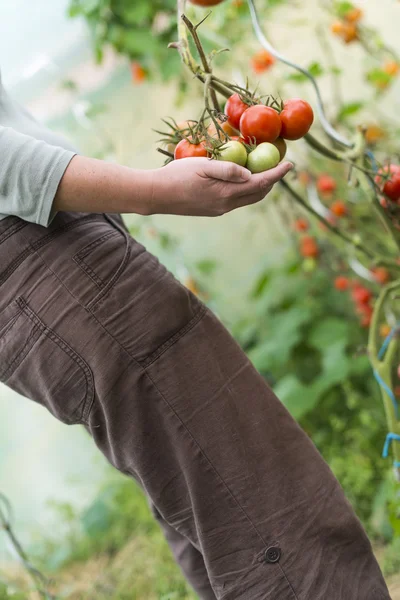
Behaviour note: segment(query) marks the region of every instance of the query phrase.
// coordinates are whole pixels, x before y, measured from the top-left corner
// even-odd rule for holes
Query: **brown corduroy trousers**
[[[84,425],[102,452],[116,468],[138,481],[147,495],[179,565],[202,600],[385,600],[391,599],[366,535],[334,477],[314,446],[279,401],[217,318],[128,233],[119,216],[60,213],[48,229],[10,217],[0,222],[0,380],[19,393],[43,405],[63,423]]]

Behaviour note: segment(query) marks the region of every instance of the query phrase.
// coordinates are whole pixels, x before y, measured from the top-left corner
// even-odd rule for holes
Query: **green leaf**
[[[216,260],[210,259],[205,259],[201,260],[196,263],[196,268],[202,273],[206,275],[209,275],[214,272],[217,266],[217,264]]]
[[[337,2],[335,5],[335,10],[339,17],[343,18],[348,12],[354,8],[354,6],[351,2],[345,1],[341,1],[343,2]]]
[[[288,375],[279,381],[277,385],[275,386],[274,391],[278,397],[296,420],[298,420],[315,407],[319,399],[319,392],[312,386],[303,384],[293,375]]]
[[[271,277],[270,272],[266,271],[260,275],[255,284],[252,291],[251,292],[251,296],[253,299],[257,298],[262,295],[262,294],[270,282],[271,281]]]
[[[343,120],[349,116],[353,115],[357,113],[364,107],[365,103],[360,101],[358,102],[354,102],[346,104],[343,105],[337,117],[341,120]]]
[[[316,78],[322,75],[324,71],[320,63],[316,62],[312,62],[307,68],[311,75]],[[308,77],[304,74],[300,73],[295,73],[287,76],[287,79],[292,81],[301,82],[308,81]]]
[[[339,343],[343,346],[347,345],[349,341],[350,331],[349,324],[343,319],[333,317],[329,317],[318,322],[316,326],[312,330],[307,342],[317,348],[317,349],[324,350],[337,343]]]

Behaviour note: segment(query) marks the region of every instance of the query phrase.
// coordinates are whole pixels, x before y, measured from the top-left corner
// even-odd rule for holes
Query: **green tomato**
[[[253,173],[259,173],[276,167],[280,161],[280,153],[276,146],[271,143],[264,142],[259,145],[248,155],[247,168]]]
[[[317,266],[317,261],[313,258],[305,258],[302,264],[302,269],[303,267],[304,272],[311,272],[315,270]]]
[[[219,150],[220,152],[217,160],[232,162],[244,167],[247,162],[247,152],[245,146],[241,143],[237,141],[229,141],[222,146],[221,146]]]

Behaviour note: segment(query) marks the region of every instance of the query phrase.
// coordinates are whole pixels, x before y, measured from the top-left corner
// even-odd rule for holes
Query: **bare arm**
[[[246,169],[232,163],[215,161],[204,158],[191,158],[179,160],[159,169],[149,170],[137,170],[76,155],[71,161],[62,178],[55,197],[53,208],[58,211],[134,213],[145,215],[160,213],[199,216],[218,216],[240,207],[262,200],[276,182],[284,176],[293,166],[289,163],[284,163],[264,173],[253,175]]]

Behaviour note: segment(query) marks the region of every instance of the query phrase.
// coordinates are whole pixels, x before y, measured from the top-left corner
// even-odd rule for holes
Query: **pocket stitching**
[[[32,345],[30,344],[40,328],[35,324],[26,342],[14,358],[5,371],[0,373],[0,377],[7,381],[23,361],[29,353],[37,341],[37,339],[33,341]]]
[[[83,401],[83,406],[80,418],[74,421],[74,415],[71,418],[70,424],[86,422],[92,407],[94,399],[94,385],[93,374],[89,366],[83,358],[78,354],[53,330],[49,327],[45,325],[32,309],[28,305],[22,297],[17,298],[18,305],[24,313],[42,332],[45,335],[73,360],[83,372],[86,380],[86,392]],[[81,408],[78,405],[74,414]]]
[[[89,244],[79,251],[73,258],[74,262],[87,274],[98,287],[102,289],[106,286],[106,282],[102,280],[84,259],[90,254],[90,252],[99,246],[105,241],[120,234],[116,231],[112,231],[108,232],[99,238]]]

